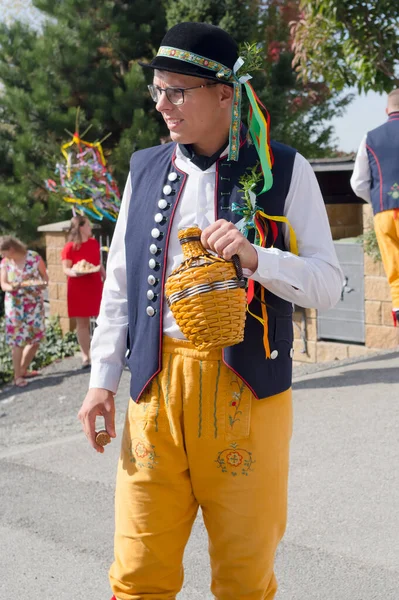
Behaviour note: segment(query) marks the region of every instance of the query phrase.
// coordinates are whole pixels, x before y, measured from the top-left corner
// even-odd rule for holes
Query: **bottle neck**
[[[179,240],[182,247],[183,254],[185,259],[207,254],[206,250],[204,248],[201,243],[200,239],[201,235],[201,230],[197,227],[191,227],[184,229],[180,230],[178,234]]]

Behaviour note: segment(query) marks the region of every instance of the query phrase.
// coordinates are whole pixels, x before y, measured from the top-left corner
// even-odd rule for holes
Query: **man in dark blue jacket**
[[[395,327],[399,320],[399,88],[389,93],[386,111],[388,119],[384,124],[369,132],[363,139],[358,151],[351,181],[352,188],[356,194],[371,204],[374,216],[374,226],[384,268],[390,286],[392,301],[392,313]]]

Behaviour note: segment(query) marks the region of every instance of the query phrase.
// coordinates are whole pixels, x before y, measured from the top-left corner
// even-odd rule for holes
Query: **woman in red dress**
[[[90,221],[85,217],[76,216],[72,218],[68,241],[61,253],[63,269],[68,278],[67,296],[69,317],[76,319],[77,336],[83,359],[82,368],[90,368],[90,317],[97,317],[99,313],[105,272],[100,260],[100,247],[98,241],[92,237],[92,227]],[[99,272],[83,274],[75,271],[72,266],[83,260],[95,266],[101,265]]]

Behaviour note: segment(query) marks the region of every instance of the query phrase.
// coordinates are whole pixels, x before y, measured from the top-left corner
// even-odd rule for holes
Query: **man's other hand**
[[[97,415],[103,417],[105,421],[105,428],[111,438],[116,438],[115,425],[115,408],[114,395],[111,391],[101,388],[93,388],[88,391],[78,415],[78,417],[81,422],[83,430],[90,444],[97,452],[104,453],[104,448],[96,443],[95,439],[96,433],[95,428]]]

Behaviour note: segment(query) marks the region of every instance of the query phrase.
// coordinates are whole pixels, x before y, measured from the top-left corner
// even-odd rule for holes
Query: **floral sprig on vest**
[[[250,171],[249,173],[242,176],[239,181],[243,194],[243,204],[233,203],[231,211],[243,217],[237,224],[236,222],[236,226],[246,238],[251,229],[255,229],[255,238],[254,243],[257,245],[265,245],[265,224],[261,223],[261,219],[258,214],[261,213],[261,209],[256,203],[256,195],[254,191],[262,178],[262,173],[259,169],[259,161]]]
[[[250,168],[248,173],[242,176],[239,181],[243,194],[243,204],[233,203],[231,211],[243,217],[236,224],[236,226],[246,238],[251,229],[255,229],[254,244],[262,247],[266,247],[269,224],[272,232],[272,239],[271,248],[273,246],[278,234],[278,229],[275,221],[284,223],[288,226],[290,233],[290,251],[294,254],[298,255],[297,241],[295,233],[291,225],[285,216],[272,216],[265,213],[262,208],[257,203],[257,196],[255,191],[262,177],[262,172],[258,162],[254,167]],[[259,321],[263,326],[263,341],[266,358],[270,358],[271,354],[268,333],[268,318],[265,299],[265,288],[261,285],[261,293],[260,300],[262,316],[255,314],[250,310],[249,306],[255,295],[255,281],[249,278],[247,288],[247,309],[248,313]]]
[[[242,175],[239,181],[243,195],[243,204],[235,203],[232,204],[232,212],[242,216],[242,219],[236,223],[236,227],[247,237],[250,229],[255,229],[255,237],[254,244],[266,247],[266,236],[268,229],[268,222],[270,222],[273,233],[273,238],[272,247],[277,235],[277,229],[274,222],[281,222],[286,224],[289,229],[290,235],[290,252],[294,254],[298,255],[297,241],[295,233],[291,225],[286,217],[282,215],[273,216],[266,214],[256,201],[257,197],[255,190],[262,178],[262,172],[258,161],[255,166],[249,169],[249,173]]]
[[[391,191],[387,194],[391,196],[395,199],[398,199],[399,197],[399,185],[396,183],[391,186]]]

